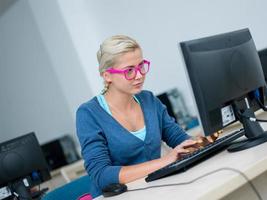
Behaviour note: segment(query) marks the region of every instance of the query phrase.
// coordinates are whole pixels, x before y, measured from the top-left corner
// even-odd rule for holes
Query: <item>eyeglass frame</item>
[[[119,70],[112,68],[107,69],[106,72],[108,72],[112,74],[121,74],[123,73],[126,80],[132,80],[136,78],[137,72],[138,70],[140,74],[143,75],[147,74],[149,72],[150,66],[150,61],[143,59],[145,60],[141,61],[143,62],[133,67],[135,68],[133,68],[135,71],[135,75],[134,77],[129,79],[126,74],[130,68],[128,68],[124,70]],[[141,72],[141,67],[139,67],[143,64],[147,64],[148,66],[148,68],[146,72],[144,73]]]

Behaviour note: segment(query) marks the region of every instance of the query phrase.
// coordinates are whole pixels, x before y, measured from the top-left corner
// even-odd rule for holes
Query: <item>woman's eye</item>
[[[127,72],[130,73],[134,72],[134,68],[131,68],[127,69]]]

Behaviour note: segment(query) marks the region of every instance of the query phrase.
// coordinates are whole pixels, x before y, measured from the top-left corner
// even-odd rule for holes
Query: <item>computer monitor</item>
[[[181,48],[185,63],[187,72],[192,88],[202,125],[205,135],[209,135],[222,129],[238,120],[243,124],[244,130],[244,134],[247,138],[247,140],[237,143],[230,148],[229,151],[235,151],[242,150],[261,143],[267,140],[266,134],[261,127],[258,122],[252,122],[248,117],[255,117],[254,113],[259,107],[256,102],[254,92],[259,90],[261,95],[265,84],[263,72],[257,51],[249,29],[243,29],[237,31],[226,33],[179,43]]]
[[[261,63],[265,78],[266,84],[267,82],[267,49],[263,49],[259,51],[258,52]]]
[[[27,134],[5,142],[0,143],[0,188],[6,186],[7,186],[12,193],[16,193],[19,199],[31,199],[30,188],[39,184],[51,178],[49,172],[48,167],[37,139],[34,133],[32,132]]]
[[[258,53],[262,67],[265,78],[266,85],[267,83],[267,49],[261,49],[263,50],[259,50]],[[260,107],[261,108],[265,111],[267,111],[267,107],[264,105],[267,105],[267,84],[264,89],[262,97],[264,97],[260,100],[256,99],[258,100],[258,103]]]

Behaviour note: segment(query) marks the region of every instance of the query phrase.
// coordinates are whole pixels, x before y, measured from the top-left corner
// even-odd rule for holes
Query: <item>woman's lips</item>
[[[139,87],[143,85],[143,82],[141,82],[133,85],[136,87]]]

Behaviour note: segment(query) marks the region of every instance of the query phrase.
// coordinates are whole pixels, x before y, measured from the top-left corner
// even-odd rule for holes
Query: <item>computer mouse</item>
[[[113,183],[109,185],[102,189],[102,193],[104,197],[109,197],[113,196],[118,195],[127,191],[127,186],[125,184],[117,183]]]

